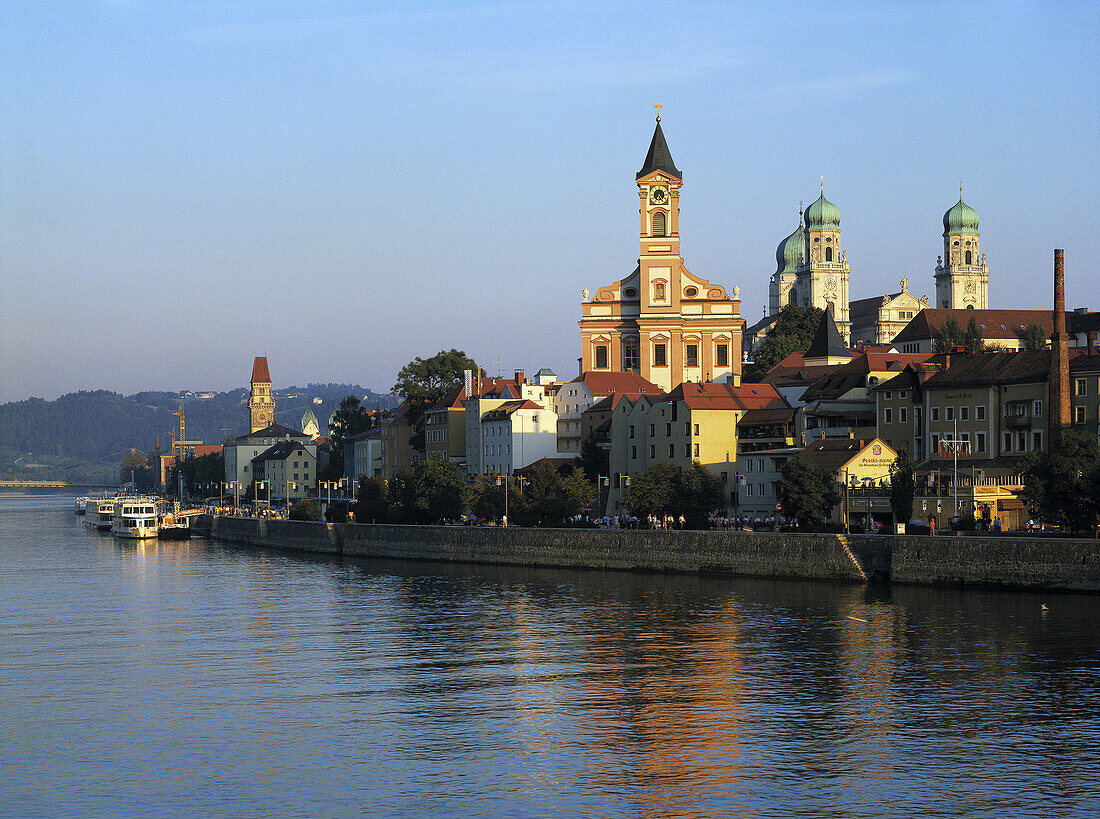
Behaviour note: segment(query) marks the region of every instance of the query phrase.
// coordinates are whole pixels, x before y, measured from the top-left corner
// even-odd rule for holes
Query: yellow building
[[[636,400],[622,399],[612,413],[610,426],[609,485],[608,514],[621,512],[621,495],[629,477],[645,470],[658,461],[667,461],[685,469],[697,462],[723,480],[731,504],[736,486],[738,422],[747,412],[758,409],[790,409],[772,385],[760,384],[691,383],[686,381],[668,394],[657,396],[641,396]]]
[[[257,498],[284,498],[292,500],[316,496],[316,456],[301,441],[287,440],[274,445],[251,460],[253,481],[266,481],[269,485],[263,490],[257,489]]]
[[[667,391],[684,381],[717,381],[741,375],[741,340],[745,322],[741,317],[737,287],[731,300],[723,287],[689,273],[680,254],[679,207],[682,176],[672,160],[658,117],[651,144],[642,169],[637,174],[640,223],[640,254],[635,272],[611,285],[598,288],[593,298],[585,289],[580,324],[582,348],[582,370],[635,372]]]

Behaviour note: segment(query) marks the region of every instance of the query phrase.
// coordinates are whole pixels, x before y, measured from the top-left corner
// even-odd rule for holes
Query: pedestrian
[[[998,515],[993,521],[993,526],[994,534],[998,535],[1001,534],[1002,526],[1001,520]]]
[[[679,516],[679,529],[683,530],[685,526],[685,517],[682,512]]]

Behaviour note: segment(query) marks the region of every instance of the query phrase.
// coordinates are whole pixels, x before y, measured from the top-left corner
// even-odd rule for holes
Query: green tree
[[[580,454],[580,465],[587,480],[595,486],[600,476],[607,477],[609,473],[609,462],[610,450],[599,446],[596,439],[594,431],[582,442]]]
[[[831,510],[840,500],[832,474],[802,455],[791,460],[784,466],[779,487],[779,496],[784,515],[797,521],[800,527],[811,528],[821,525]]]
[[[293,503],[288,514],[289,520],[306,521],[322,521],[321,505],[315,500],[309,499],[303,499]]]
[[[634,516],[644,518],[651,514],[660,515],[670,514],[675,510],[676,486],[678,467],[668,461],[657,461],[643,472],[631,476],[631,483],[625,490],[623,500],[625,508]]]
[[[811,344],[821,321],[823,310],[814,307],[804,308],[791,303],[782,308],[776,321],[768,331],[764,340],[756,352],[752,365],[745,373],[745,380],[757,382],[772,368],[792,352],[805,351]]]
[[[471,488],[462,469],[452,461],[447,461],[431,459],[419,462],[414,471],[415,510],[414,519],[426,523],[438,523],[448,520],[458,520],[466,510],[471,496]]]
[[[956,348],[966,346],[966,337],[957,320],[952,315],[943,324],[935,341],[934,350],[935,354],[948,354],[954,352]]]
[[[1100,448],[1095,434],[1076,430],[1067,430],[1058,445],[1048,452],[1033,453],[1023,466],[1024,496],[1032,514],[1050,522],[1065,524],[1074,532],[1094,529],[1100,509]]]
[[[169,492],[175,491],[178,486],[178,476],[182,474],[184,485],[184,490],[187,495],[194,497],[203,495],[205,491],[202,487],[209,484],[221,482],[224,478],[224,456],[222,452],[218,452],[197,457],[193,455],[189,455],[172,467],[168,475]]]
[[[964,332],[964,344],[968,353],[981,353],[985,347],[982,330],[975,317],[972,315]]]
[[[499,485],[492,479],[479,476],[474,491],[474,499],[472,505],[472,511],[480,518],[488,520],[499,520],[505,513],[505,488],[503,484]],[[517,508],[522,501],[515,484],[510,482],[508,501],[508,509]]]
[[[368,477],[364,475],[360,477],[358,485],[357,496],[351,510],[354,515],[356,522],[365,524],[374,523],[386,523],[389,519],[388,489],[386,480],[380,476]]]
[[[632,476],[630,485],[625,492],[624,505],[631,514],[640,517],[645,517],[651,514],[662,516],[668,514],[678,517],[684,514],[686,525],[691,528],[707,528],[710,516],[726,507],[725,488],[721,478],[713,475],[704,467],[696,462],[686,470],[668,462],[656,462],[644,472]]]
[[[428,406],[440,399],[449,391],[462,385],[464,381],[464,370],[469,369],[476,374],[479,370],[474,360],[461,351],[454,348],[442,351],[427,359],[418,357],[403,366],[391,391],[404,399],[407,419],[414,432],[409,441],[416,450],[424,451],[423,415]]]
[[[1033,322],[1025,327],[1024,338],[1024,349],[1028,351],[1039,351],[1045,349],[1047,340],[1045,329],[1039,323]]]
[[[573,470],[564,478],[554,467],[542,462],[531,471],[527,484],[523,487],[518,508],[512,509],[510,504],[511,517],[520,525],[533,526],[559,526],[578,514],[590,510],[595,501],[595,490],[585,479],[582,472]]]
[[[907,449],[901,448],[890,468],[891,496],[890,502],[894,517],[895,523],[907,524],[912,517],[913,503],[915,492],[915,485],[913,465]]]
[[[329,433],[331,453],[328,467],[319,479],[328,480],[337,480],[344,475],[344,444],[348,439],[377,425],[379,414],[370,413],[363,407],[359,398],[353,395],[348,395],[343,399],[334,413],[329,428]]]
[[[387,491],[386,498],[388,506],[388,515],[391,522],[398,523],[418,523],[416,505],[417,501],[415,473],[409,468],[402,468],[387,481]]]

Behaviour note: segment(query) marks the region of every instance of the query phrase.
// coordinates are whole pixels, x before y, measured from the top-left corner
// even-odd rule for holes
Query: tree
[[[576,515],[590,510],[595,502],[595,490],[585,479],[582,472],[574,470],[564,477],[553,467],[546,463],[541,463],[532,470],[527,484],[521,492],[518,508],[510,508],[511,515],[520,525],[539,526],[559,526]]]
[[[356,523],[385,523],[389,518],[389,506],[387,500],[387,481],[380,476],[368,477],[364,475],[359,480],[356,500],[352,507]]]
[[[964,332],[964,343],[967,352],[972,354],[982,352],[984,348],[984,344],[982,330],[974,316],[971,317]]]
[[[814,463],[804,456],[799,456],[789,461],[783,468],[779,489],[779,496],[784,515],[797,521],[799,526],[805,528],[812,528],[823,523],[829,512],[840,500],[833,476],[828,470]]]
[[[222,452],[218,452],[196,457],[192,455],[188,455],[172,467],[168,478],[169,490],[174,491],[178,485],[178,476],[182,475],[183,479],[185,492],[191,496],[198,496],[203,494],[202,486],[213,483],[220,483],[224,478],[224,456]]]
[[[471,493],[469,484],[461,468],[452,461],[447,461],[431,459],[419,462],[414,471],[415,510],[414,519],[427,523],[438,523],[448,520],[457,520],[466,511]]]
[[[1100,448],[1096,435],[1078,430],[1067,430],[1058,445],[1048,452],[1033,453],[1023,466],[1024,495],[1032,515],[1053,522],[1065,524],[1074,532],[1094,529],[1100,509]]]
[[[600,476],[607,477],[609,473],[609,462],[610,450],[600,447],[593,432],[582,442],[580,454],[580,465],[587,480],[595,486]]]
[[[288,516],[290,520],[305,521],[322,521],[321,505],[315,500],[309,499],[303,499],[293,503]]]
[[[329,428],[330,445],[331,451],[329,465],[322,480],[336,480],[344,474],[344,443],[355,435],[373,428],[377,423],[378,415],[367,412],[362,406],[359,398],[353,395],[348,395],[343,399],[334,413]]]
[[[1027,325],[1024,334],[1024,349],[1028,351],[1039,351],[1045,349],[1047,338],[1045,330],[1039,323],[1033,322]]]
[[[119,471],[119,478],[123,483],[133,481],[137,490],[142,491],[152,488],[154,481],[154,471],[147,456],[135,449],[131,449],[130,454],[123,459]]]
[[[695,463],[685,470],[668,462],[657,462],[644,472],[633,476],[624,496],[624,504],[631,514],[639,517],[672,515],[676,517],[683,515],[688,528],[707,528],[710,516],[726,507],[725,488],[721,478],[713,475],[701,464]]]
[[[480,370],[474,361],[462,351],[453,348],[440,352],[428,359],[416,358],[402,367],[392,388],[392,392],[402,397],[406,407],[406,418],[415,431],[409,442],[419,451],[424,451],[423,414],[427,407],[440,399],[450,390],[461,386],[464,381],[464,371],[468,369],[476,373]]]
[[[966,337],[957,320],[952,315],[943,324],[935,341],[934,350],[935,354],[948,354],[953,352],[959,347],[966,346]]]
[[[792,352],[805,351],[810,345],[820,324],[823,311],[818,308],[803,308],[793,304],[789,304],[782,308],[776,321],[768,331],[763,343],[756,351],[752,365],[745,373],[745,381],[760,381],[767,372]]]
[[[911,520],[915,488],[913,465],[907,449],[901,448],[890,468],[891,496],[890,502],[895,522],[905,524]]]

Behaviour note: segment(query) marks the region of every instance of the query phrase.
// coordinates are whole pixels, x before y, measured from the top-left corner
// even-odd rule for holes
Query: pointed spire
[[[660,123],[660,118],[658,115],[655,129],[645,161],[642,168],[636,175],[636,180],[657,170],[662,170],[682,180],[682,175],[675,165],[667,145]]]
[[[832,308],[830,304],[825,310],[812,342],[804,355],[804,359],[831,358],[851,358],[851,354],[845,345],[833,318]]]

